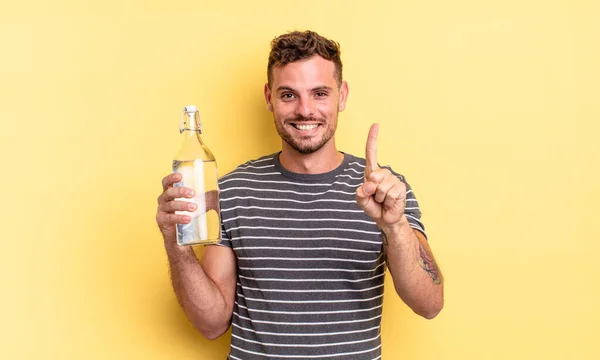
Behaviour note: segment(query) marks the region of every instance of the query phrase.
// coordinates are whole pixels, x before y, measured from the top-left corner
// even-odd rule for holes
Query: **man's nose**
[[[296,114],[300,115],[307,118],[312,117],[315,115],[315,109],[314,102],[309,98],[301,98],[296,109]]]

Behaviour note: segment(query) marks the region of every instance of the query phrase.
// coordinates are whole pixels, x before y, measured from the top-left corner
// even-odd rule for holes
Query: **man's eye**
[[[294,98],[294,95],[291,93],[285,93],[281,95],[281,98],[285,100],[292,99]]]
[[[318,92],[314,95],[316,95],[316,97],[326,97],[327,95],[327,93],[323,92]]]

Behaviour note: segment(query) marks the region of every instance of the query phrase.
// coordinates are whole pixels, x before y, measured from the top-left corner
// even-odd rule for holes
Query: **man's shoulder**
[[[347,165],[351,167],[352,165],[357,166],[362,168],[363,170],[366,165],[366,158],[347,153],[345,153],[348,158]],[[378,165],[380,168],[384,168],[389,170],[392,174],[404,181],[405,179],[404,175],[394,170],[391,165],[387,164],[383,164],[379,163]]]
[[[237,166],[232,172],[235,172],[250,169],[258,169],[263,168],[266,166],[272,166],[274,162],[274,158],[276,155],[276,153],[272,153],[253,159],[251,159]]]
[[[344,152],[344,153],[346,157],[347,161],[346,161],[348,165],[359,165],[364,167],[366,163],[366,159],[362,157],[352,154]]]
[[[245,162],[237,166],[235,169],[221,177],[220,180],[223,180],[241,175],[256,174],[262,174],[274,171],[274,158],[276,154],[274,153],[256,158]]]

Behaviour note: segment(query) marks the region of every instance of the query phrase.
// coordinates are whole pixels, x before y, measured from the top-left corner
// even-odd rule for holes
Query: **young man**
[[[265,100],[283,144],[281,152],[250,161],[220,179],[220,199],[223,230],[221,246],[208,246],[200,266],[191,248],[176,245],[175,224],[190,222],[189,217],[176,215],[174,210],[190,210],[188,202],[173,201],[178,197],[194,195],[186,189],[171,186],[181,178],[177,173],[163,178],[163,191],[158,200],[157,221],[164,237],[174,289],[189,319],[206,338],[215,339],[232,327],[230,359],[296,358],[377,359],[381,356],[380,322],[382,311],[385,264],[390,271],[397,294],[418,314],[426,318],[436,317],[443,305],[443,280],[426,239],[419,206],[413,193],[403,176],[379,166],[376,159],[377,124],[372,125],[367,139],[365,159],[338,151],[335,144],[335,133],[339,111],[343,111],[348,97],[348,85],[342,78],[342,66],[338,44],[307,30],[285,34],[273,40],[268,65],[268,82],[264,88]]]

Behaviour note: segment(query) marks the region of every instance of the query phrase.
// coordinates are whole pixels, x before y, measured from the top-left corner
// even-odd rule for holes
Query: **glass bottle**
[[[178,187],[185,187],[193,189],[195,193],[194,198],[179,198],[175,200],[195,202],[198,208],[194,211],[176,211],[176,214],[191,216],[191,221],[186,224],[177,224],[177,243],[182,246],[191,245],[201,245],[214,244],[220,242],[221,234],[221,229],[219,209],[218,178],[217,164],[214,156],[201,139],[202,125],[199,113],[194,104],[184,107],[180,117],[180,132],[183,136],[183,145],[173,160],[173,172],[182,174],[182,180],[173,186]]]

